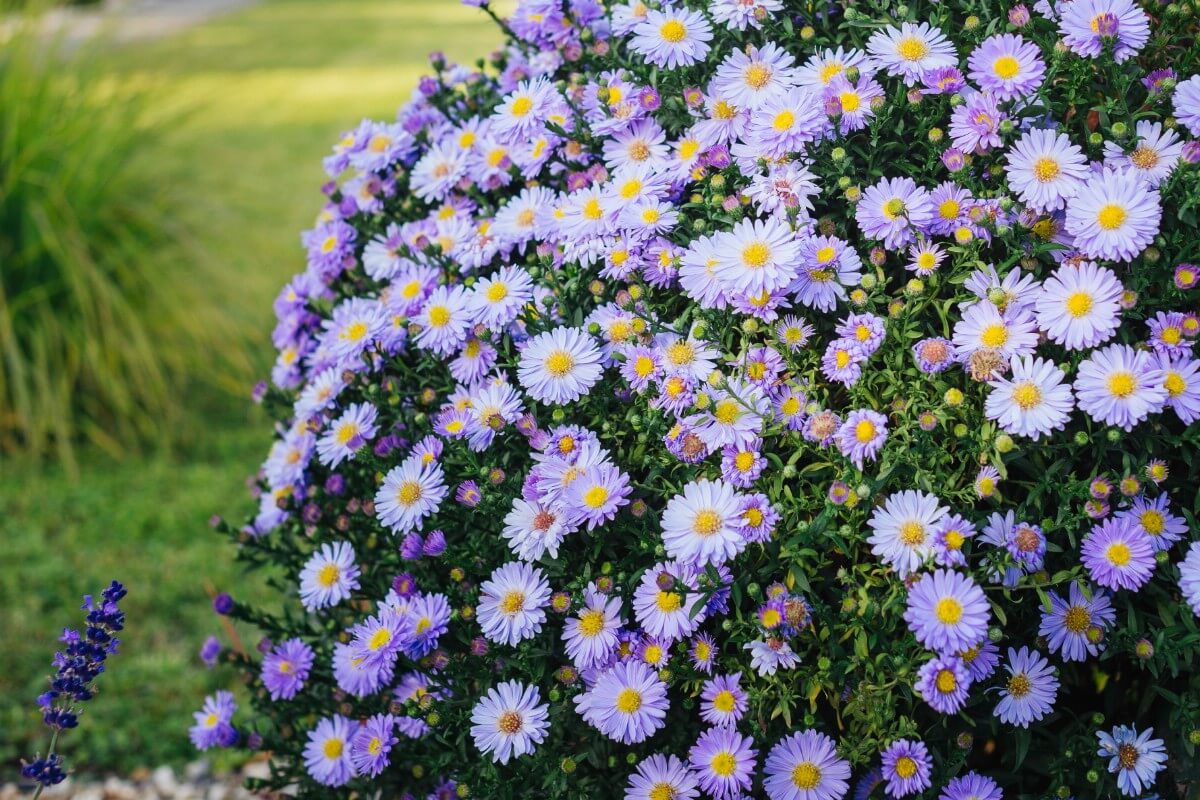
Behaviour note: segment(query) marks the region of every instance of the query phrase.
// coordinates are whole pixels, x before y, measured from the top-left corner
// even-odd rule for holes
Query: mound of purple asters
[[[95,680],[104,671],[108,656],[116,654],[119,640],[115,635],[124,629],[125,617],[118,604],[128,593],[122,584],[114,580],[101,594],[101,601],[97,604],[91,595],[85,595],[81,609],[86,611],[86,624],[82,633],[74,629],[65,629],[60,639],[65,646],[54,654],[53,664],[57,671],[49,678],[50,688],[36,698],[44,723],[52,732],[48,754],[23,763],[21,777],[38,782],[39,789],[59,783],[66,778],[61,757],[54,750],[62,731],[77,727],[81,706],[95,695]]]

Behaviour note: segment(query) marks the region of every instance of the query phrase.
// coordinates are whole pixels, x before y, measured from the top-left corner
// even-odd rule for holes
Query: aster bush
[[[225,652],[251,687],[251,709],[237,711],[232,694],[210,698],[191,733],[199,748],[240,743],[272,752],[272,787],[296,785],[303,796],[684,798],[1011,797],[1181,796],[1200,776],[1200,543],[1195,545],[1200,397],[1196,207],[1200,202],[1200,60],[1191,5],[1099,0],[1014,5],[977,2],[786,5],[779,0],[665,4],[522,1],[502,24],[508,43],[474,69],[431,57],[433,71],[392,121],[363,121],[327,157],[326,203],[304,239],[308,263],[276,300],[278,361],[261,394],[279,433],[259,476],[260,511],[243,526],[222,525],[249,566],[263,568],[285,599],[277,612],[219,597],[218,610],[262,630],[257,653]]]

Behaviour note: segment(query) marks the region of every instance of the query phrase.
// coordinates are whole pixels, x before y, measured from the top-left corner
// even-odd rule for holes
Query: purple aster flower
[[[837,435],[839,450],[861,471],[865,460],[875,460],[883,446],[888,434],[887,417],[871,409],[860,409],[850,412],[838,430]]]
[[[921,78],[922,94],[935,95],[941,94],[950,95],[957,94],[966,87],[965,75],[956,67],[950,66],[932,69],[924,72]]]
[[[942,714],[956,714],[966,702],[971,684],[970,674],[960,657],[953,655],[945,655],[937,657],[923,665],[919,671],[916,689],[930,706]]]
[[[350,644],[352,656],[362,667],[380,669],[390,672],[400,653],[407,645],[413,633],[415,621],[406,614],[399,613],[393,608],[383,607],[380,612],[350,629],[352,637]]]
[[[857,222],[864,236],[882,241],[885,247],[894,250],[915,240],[915,230],[922,230],[933,221],[934,210],[927,191],[917,185],[909,178],[884,178],[866,190],[858,203],[855,213]]]
[[[482,753],[490,754],[494,763],[506,764],[514,756],[519,757],[532,753],[544,739],[549,728],[549,705],[541,703],[539,688],[513,680],[495,686],[475,705],[471,717],[471,733],[476,746]]]
[[[1059,30],[1066,45],[1074,52],[1085,57],[1099,58],[1107,45],[1111,44],[1114,62],[1121,63],[1136,54],[1149,39],[1149,16],[1131,0],[1079,0],[1060,5]]]
[[[412,631],[404,648],[405,654],[414,659],[427,655],[436,648],[440,637],[448,630],[448,625],[451,615],[451,609],[447,598],[441,594],[418,594],[407,607],[407,614],[412,622]]]
[[[1170,512],[1170,498],[1165,494],[1161,494],[1152,499],[1142,495],[1135,497],[1130,508],[1118,512],[1117,519],[1125,521],[1146,535],[1156,553],[1168,550],[1188,532],[1187,520]]]
[[[957,514],[951,514],[943,518],[935,533],[933,544],[934,559],[937,564],[948,567],[961,567],[966,566],[966,559],[963,551],[963,547],[966,541],[975,535],[976,529],[972,523]]]
[[[338,714],[319,721],[315,729],[309,731],[303,754],[306,770],[312,779],[325,786],[338,787],[348,783],[355,775],[355,768],[351,758],[350,740],[354,731],[353,723],[348,719]]]
[[[477,611],[479,622],[485,636],[492,642],[514,645],[539,633],[546,618],[544,609],[550,598],[550,588],[541,569],[519,562],[510,562],[494,570],[489,580],[483,582]]]
[[[668,707],[667,688],[654,670],[639,661],[626,661],[618,663],[597,677],[590,690],[575,698],[576,710],[586,722],[612,739],[627,744],[642,742],[664,726]]]
[[[603,357],[593,338],[578,328],[560,327],[540,334],[530,340],[522,351],[518,371],[518,380],[530,396],[541,402],[553,405],[562,405],[579,399],[598,381],[603,371]]]
[[[356,773],[370,777],[376,777],[388,766],[390,750],[400,741],[395,735],[397,719],[389,714],[377,714],[370,717],[353,735],[350,741],[350,758]]]
[[[377,431],[376,423],[377,411],[371,403],[356,403],[350,405],[342,415],[332,423],[317,443],[317,452],[321,462],[332,468],[336,467],[345,460],[354,458],[358,450],[373,439]]]
[[[694,632],[707,616],[704,612],[693,615],[691,611],[704,598],[697,590],[696,581],[697,569],[692,565],[672,561],[659,564],[644,573],[634,593],[633,603],[635,618],[644,631],[657,638],[675,640],[686,638]],[[671,588],[663,590],[660,579],[665,575],[673,579]]]
[[[232,717],[238,707],[232,692],[221,690],[207,697],[201,710],[193,714],[195,723],[189,730],[189,736],[194,746],[201,751],[216,746],[228,746],[236,742],[237,734],[231,723]]]
[[[425,518],[435,513],[448,492],[444,479],[444,473],[440,465],[414,455],[387,473],[375,497],[375,506],[379,522],[398,534],[405,534],[416,529]]]
[[[685,8],[678,9],[668,6],[647,11],[642,21],[633,28],[633,34],[628,45],[631,51],[645,58],[647,62],[669,70],[693,64],[705,57],[710,49],[708,43],[713,37],[711,25],[702,13]]]
[[[660,800],[665,797],[674,800],[695,800],[698,796],[698,782],[696,777],[680,759],[673,755],[652,754],[640,763],[635,772],[630,777],[625,796],[626,800]]]
[[[1178,566],[1180,574],[1179,586],[1183,599],[1191,608],[1196,616],[1200,616],[1200,542],[1192,542],[1184,559],[1179,562]]]
[[[988,639],[984,639],[975,645],[960,652],[959,655],[967,669],[973,682],[980,682],[990,677],[999,663],[999,647]]]
[[[909,591],[908,602],[904,617],[917,640],[927,648],[943,654],[959,652],[978,643],[985,637],[990,618],[990,607],[982,591],[970,576],[946,570],[939,569],[920,578]]]
[[[701,632],[692,639],[689,649],[689,657],[693,666],[700,672],[707,674],[711,673],[718,650],[716,643],[712,636],[705,632]]]
[[[354,550],[349,542],[327,542],[309,558],[299,577],[301,602],[309,612],[337,604],[350,597],[351,593],[358,588],[360,571],[355,562]]]
[[[214,636],[208,636],[200,648],[199,656],[202,662],[209,668],[215,666],[222,650],[222,646],[219,639]]]
[[[1098,756],[1109,758],[1108,771],[1117,775],[1117,787],[1124,796],[1137,797],[1153,787],[1157,773],[1165,769],[1168,756],[1163,740],[1150,738],[1153,734],[1153,728],[1148,728],[1139,735],[1135,726],[1118,725],[1109,733],[1097,730],[1096,735],[1099,741]]]
[[[1200,281],[1200,266],[1188,263],[1181,263],[1175,267],[1173,278],[1174,284],[1179,290],[1188,290],[1194,288]]]
[[[1124,287],[1112,271],[1089,262],[1063,265],[1043,282],[1036,296],[1035,308],[1038,324],[1051,340],[1063,345],[1068,350],[1090,349],[1108,340],[1115,332],[1119,324],[1120,300]]]
[[[907,86],[914,86],[928,70],[957,65],[958,58],[954,47],[941,30],[926,23],[903,22],[899,28],[893,25],[875,32],[868,41],[867,48],[876,65],[890,75],[902,77]]]
[[[757,753],[752,740],[729,728],[718,727],[706,730],[689,751],[689,763],[697,775],[702,789],[716,798],[736,797],[750,789],[756,761]]]
[[[1160,312],[1146,322],[1150,333],[1148,342],[1153,350],[1160,355],[1170,357],[1186,356],[1192,353],[1192,343],[1185,338],[1184,331],[1185,315],[1178,312]]]
[[[841,383],[848,387],[853,386],[861,376],[862,366],[867,358],[867,354],[856,340],[842,338],[833,341],[828,345],[822,358],[822,372],[829,380]]]
[[[926,790],[931,786],[930,773],[932,766],[932,759],[924,742],[901,739],[890,743],[882,752],[882,769],[886,793],[893,798],[900,798]]]
[[[291,700],[304,687],[315,659],[314,650],[300,638],[290,638],[276,645],[263,660],[261,678],[265,687],[273,700]]]
[[[948,782],[939,795],[938,800],[1002,800],[1003,794],[999,786],[992,779],[972,771],[954,778]]]
[[[970,55],[968,61],[970,69],[969,75],[985,92],[989,92],[1000,100],[1004,100],[1028,96],[1036,91],[1043,81],[1045,69],[1038,46],[1016,34],[998,34],[985,39]]]
[[[1009,186],[1028,207],[1040,212],[1057,211],[1079,192],[1089,174],[1086,157],[1081,148],[1073,144],[1066,134],[1053,130],[1035,128],[1029,130],[1008,150],[1006,172]]]
[[[993,148],[1001,146],[1000,124],[1009,117],[1000,109],[996,97],[985,93],[977,93],[970,96],[964,104],[955,108],[952,113],[949,131],[954,146],[968,153],[983,153]]]
[[[1082,661],[1098,655],[1103,649],[1102,638],[1105,630],[1115,622],[1116,616],[1107,593],[1101,591],[1085,594],[1078,582],[1072,582],[1066,599],[1053,590],[1049,595],[1051,609],[1043,613],[1038,635],[1048,638],[1047,645],[1051,651],[1059,651],[1064,661]]]
[[[1200,137],[1200,74],[1191,76],[1188,80],[1179,82],[1176,87],[1172,100],[1176,118],[1193,136]]]
[[[765,764],[764,789],[771,800],[841,800],[846,793],[851,772],[849,762],[837,755],[835,741],[819,731],[806,730],[792,733],[776,744],[769,752]]]
[[[1017,650],[1010,648],[1008,652],[1008,663],[1004,666],[1010,677],[1000,693],[1001,697],[995,709],[995,715],[1003,722],[1027,729],[1030,722],[1039,721],[1053,710],[1060,684],[1049,662],[1037,652],[1026,647]]]
[[[1150,245],[1159,231],[1162,213],[1159,194],[1140,178],[1133,168],[1104,170],[1088,179],[1067,205],[1065,229],[1073,238],[1074,246],[1088,258],[1130,262]],[[1080,0],[1084,3],[1098,0]]]
[[[706,722],[715,726],[734,727],[744,714],[747,708],[747,695],[740,687],[741,672],[730,675],[718,676],[706,681],[702,688],[701,695],[700,716]]]
[[[912,348],[912,352],[918,367],[922,372],[931,374],[941,372],[953,365],[956,360],[954,349],[950,341],[940,337],[933,337],[918,341]]]
[[[760,451],[761,442],[756,441],[745,445],[726,445],[722,450],[721,473],[722,477],[734,486],[740,488],[749,488],[759,476],[766,467],[767,461]]]
[[[618,635],[624,622],[621,613],[622,602],[620,596],[608,596],[598,591],[594,583],[589,583],[584,593],[583,606],[577,616],[567,619],[564,626],[563,635],[567,655],[578,668],[587,669],[600,666],[606,662],[619,644]]]
[[[1095,582],[1112,590],[1126,589],[1137,592],[1149,579],[1155,569],[1154,547],[1149,537],[1129,519],[1106,519],[1091,529],[1082,541],[1080,559]]]
[[[571,510],[568,523],[573,526],[585,526],[589,530],[593,530],[614,519],[619,509],[628,505],[631,491],[628,476],[612,464],[600,464],[585,469],[567,488],[564,498],[567,508]]]
[[[1079,366],[1074,388],[1079,407],[1098,422],[1130,430],[1152,413],[1161,412],[1168,398],[1168,390],[1163,386],[1165,377],[1160,369],[1156,368],[1150,354],[1122,344],[1114,344],[1093,352]]]

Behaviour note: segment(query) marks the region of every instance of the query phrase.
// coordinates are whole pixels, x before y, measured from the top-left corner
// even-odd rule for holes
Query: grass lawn
[[[227,395],[205,389],[189,399],[179,444],[165,451],[115,460],[92,453],[80,453],[80,475],[73,481],[55,466],[40,466],[5,457],[0,463],[0,540],[8,569],[0,571],[0,627],[6,638],[0,653],[0,760],[9,763],[46,745],[32,700],[41,691],[60,628],[80,623],[79,595],[97,591],[114,577],[129,585],[127,634],[78,730],[67,734],[61,749],[75,769],[123,771],[194,759],[185,731],[204,694],[229,683],[230,675],[204,670],[195,655],[201,641],[220,627],[210,608],[206,584],[244,596],[256,594],[258,581],[241,575],[232,561],[232,547],[208,529],[207,520],[215,512],[239,519],[250,507],[243,484],[266,452],[269,424],[249,405],[247,385],[231,384]],[[319,209],[320,160],[341,132],[365,117],[387,118],[410,93],[434,48],[460,59],[485,55],[500,39],[486,17],[451,0],[331,3],[314,0],[277,0],[232,13],[170,38],[107,51],[94,66],[153,92],[162,136],[149,138],[144,157],[170,189],[183,239],[160,253],[164,277],[201,259],[220,265],[225,279],[194,302],[219,304],[257,335],[259,369],[270,363],[271,300],[284,281],[303,264],[297,236]]]

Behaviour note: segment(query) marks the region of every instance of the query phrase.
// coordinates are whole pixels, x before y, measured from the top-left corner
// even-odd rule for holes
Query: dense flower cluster
[[[967,2],[804,6],[768,0],[669,3],[521,0],[503,25],[508,43],[476,70],[432,58],[433,71],[392,122],[363,121],[325,160],[327,204],[303,241],[309,261],[276,300],[278,360],[262,397],[277,419],[277,439],[259,476],[260,511],[236,536],[244,561],[271,569],[291,595],[277,615],[224,598],[220,609],[264,632],[258,655],[229,654],[253,687],[253,709],[238,725],[276,758],[271,785],[403,797],[837,800],[845,796],[971,798],[1172,794],[1197,775],[1200,716],[1200,543],[1194,543],[1200,382],[1196,209],[1200,199],[1200,64],[1190,12],[1118,0],[1039,0],[1032,8]],[[233,696],[210,697],[191,734],[200,748],[236,741]]]
[[[64,629],[60,641],[64,643],[63,649],[55,653],[53,661],[56,671],[49,679],[50,688],[36,698],[44,723],[53,733],[48,753],[22,765],[21,776],[38,784],[35,796],[45,787],[61,783],[66,777],[62,759],[55,750],[59,736],[64,731],[77,727],[82,704],[95,697],[97,677],[105,670],[108,657],[117,653],[119,642],[116,634],[124,629],[125,615],[118,605],[128,592],[122,584],[114,580],[101,594],[101,603],[96,603],[91,595],[85,595],[81,609],[87,612],[85,630]]]

